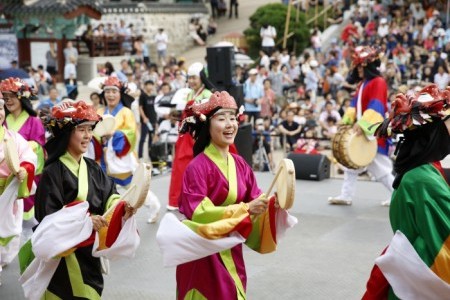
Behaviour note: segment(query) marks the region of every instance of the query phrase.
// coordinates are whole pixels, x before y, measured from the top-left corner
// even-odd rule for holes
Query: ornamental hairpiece
[[[376,130],[375,135],[382,137],[388,136],[392,133],[401,133],[407,130],[413,130],[418,127],[432,122],[437,119],[441,119],[446,116],[446,112],[450,107],[450,88],[448,87],[444,90],[439,90],[436,84],[432,84],[417,92],[409,91],[406,93],[398,93],[391,105],[391,111],[389,117],[382,122]]]
[[[32,97],[36,96],[36,92],[30,87],[29,88],[28,84],[21,79],[17,78],[9,77],[11,78],[4,79],[0,84],[0,91],[4,93],[11,93],[16,94],[16,95],[19,100],[22,98],[30,99]]]
[[[213,113],[220,109],[232,109],[237,111],[235,112],[239,115],[243,113],[243,105],[238,111],[238,108],[235,100],[226,90],[221,92],[216,92],[211,95],[208,101],[200,103],[196,103],[192,100],[187,103],[185,109],[183,113],[184,117],[181,122],[179,130],[180,133],[191,132],[195,132],[196,127],[201,123],[205,122]]]
[[[352,67],[356,67],[360,65],[366,66],[366,65],[371,63],[382,57],[382,54],[379,49],[369,46],[359,46],[354,49],[354,52],[352,56]]]

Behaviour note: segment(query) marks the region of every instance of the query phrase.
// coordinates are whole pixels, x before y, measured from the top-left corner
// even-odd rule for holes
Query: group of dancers
[[[19,79],[10,78],[0,83],[0,140],[13,139],[18,155],[19,171],[13,171],[4,157],[8,157],[6,143],[0,144],[0,264],[10,264],[18,252],[22,275],[19,280],[28,299],[101,299],[106,260],[133,256],[139,244],[139,236],[136,231],[135,208],[122,200],[115,185],[127,187],[137,166],[134,150],[136,141],[136,125],[124,84],[115,77],[108,77],[104,82],[102,95],[107,105],[98,111],[83,101],[66,101],[54,107],[50,113],[38,118],[31,107],[32,89]],[[209,91],[202,80],[204,73],[202,64],[196,62],[188,70],[189,93],[180,123],[180,137],[176,143],[169,197],[169,209],[178,209],[179,214],[168,213],[161,221],[156,239],[160,246],[165,266],[176,266],[177,299],[246,299],[247,280],[241,244],[261,253],[273,252],[286,230],[297,224],[297,219],[279,206],[277,196],[265,195],[258,186],[253,170],[237,153],[234,143],[242,111],[228,92]],[[368,282],[364,299],[392,299],[396,298],[445,299],[450,293],[450,189],[439,163],[450,151],[450,89],[440,91],[434,84],[417,92],[411,91],[396,96],[387,118],[387,88],[378,71],[380,51],[371,47],[357,48],[354,57],[352,79],[360,82],[352,103],[344,118],[344,123],[353,124],[355,133],[378,137],[378,154],[369,167],[371,173],[393,193],[390,202],[390,218],[395,237],[376,261]],[[347,170],[341,194],[328,200],[332,204],[351,204],[358,171]],[[392,163],[387,157],[387,138],[394,133],[403,135],[392,175]],[[116,121],[114,131],[103,136],[94,136],[94,128],[104,115],[113,115]],[[20,248],[21,228],[32,228],[32,234]],[[46,143],[44,125],[52,135]]]

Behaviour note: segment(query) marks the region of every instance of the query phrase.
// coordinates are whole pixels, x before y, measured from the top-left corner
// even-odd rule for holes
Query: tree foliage
[[[261,44],[260,30],[263,24],[267,23],[268,24],[275,27],[277,34],[276,41],[277,47],[281,49],[283,42],[288,7],[280,3],[274,3],[272,4],[268,4],[257,9],[255,13],[250,18],[250,27],[243,32],[245,36],[249,47],[249,55],[255,58],[258,54]],[[306,23],[306,16],[305,12],[300,11],[297,22],[296,9],[293,5],[291,9],[289,32],[294,34],[287,39],[287,48],[291,51],[295,50],[297,54],[301,53],[310,43],[310,28],[315,25],[313,21],[309,26]],[[310,9],[307,16],[310,18],[314,15],[314,11]],[[323,21],[319,18],[318,28],[322,27]]]

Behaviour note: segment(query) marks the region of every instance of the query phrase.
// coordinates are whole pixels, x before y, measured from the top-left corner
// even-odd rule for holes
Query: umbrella
[[[3,80],[11,77],[23,79],[27,79],[30,78],[29,74],[25,71],[23,69],[11,68],[7,68],[9,69],[1,70],[0,73],[0,80]]]

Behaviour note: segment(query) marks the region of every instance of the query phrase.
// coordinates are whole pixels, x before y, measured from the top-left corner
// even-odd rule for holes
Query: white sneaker
[[[175,211],[178,210],[178,207],[174,207],[174,206],[167,205],[167,210],[171,211]]]
[[[157,168],[153,168],[152,171],[152,176],[160,175],[161,173]]]
[[[147,221],[148,224],[153,224],[157,222],[158,220],[159,214],[156,214],[153,218],[149,218]]]
[[[391,206],[390,205],[391,200],[389,199],[381,202],[381,206],[387,207]]]
[[[345,198],[339,195],[340,196],[333,197],[329,197],[328,199],[328,203],[332,205],[352,205],[352,199],[348,198]]]

